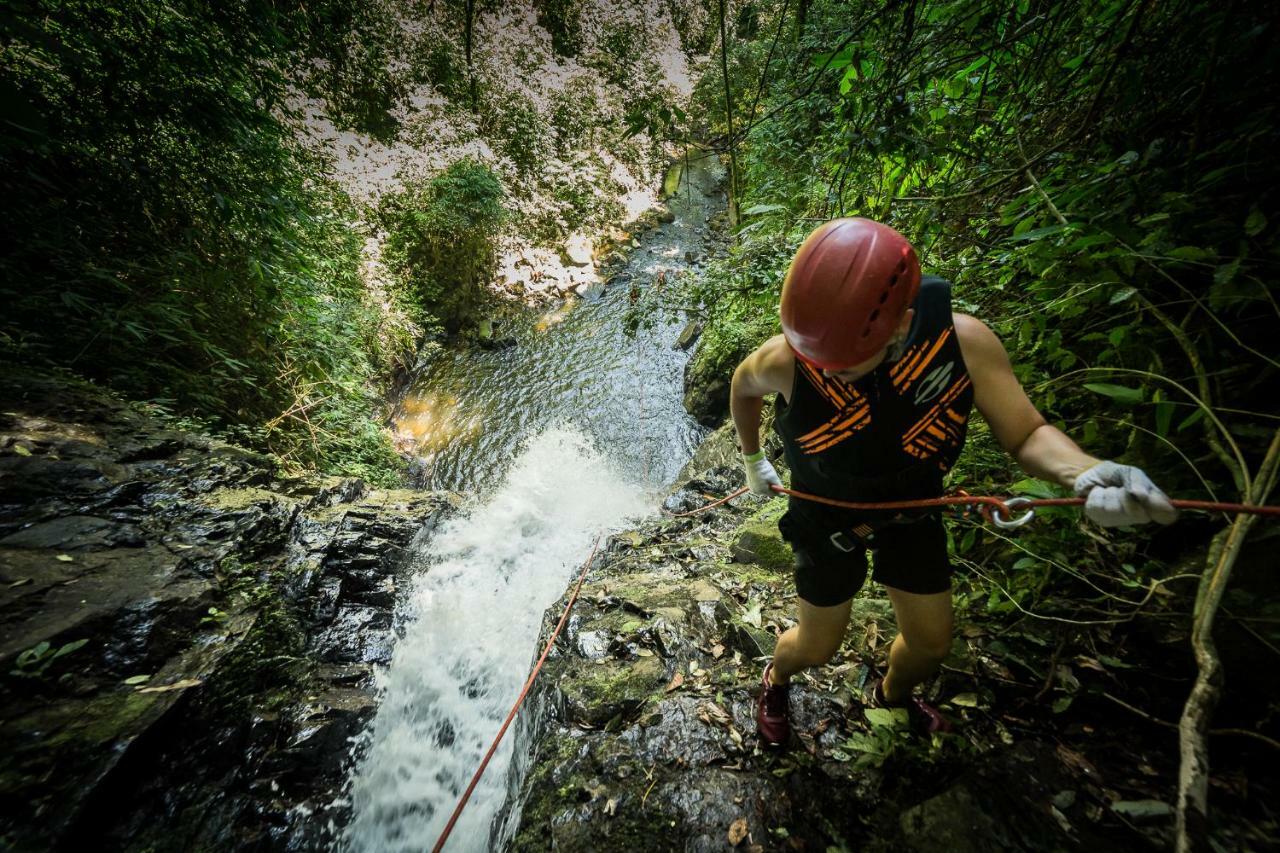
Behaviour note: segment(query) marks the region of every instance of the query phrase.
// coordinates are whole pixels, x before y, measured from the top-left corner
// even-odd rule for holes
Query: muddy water
[[[344,850],[389,851],[430,849],[520,689],[534,655],[544,612],[563,593],[597,536],[654,510],[654,496],[685,464],[703,432],[681,407],[684,352],[675,347],[681,324],[662,324],[628,338],[622,323],[635,288],[674,286],[687,252],[702,253],[707,214],[721,203],[715,191],[718,176],[696,164],[683,179],[671,206],[677,220],[649,234],[615,284],[597,286],[571,305],[507,322],[496,334],[515,338],[512,348],[439,354],[423,371],[406,401],[399,426],[415,435],[432,487],[459,490],[471,496],[472,508],[432,538],[419,556],[422,573],[399,607],[400,634],[391,665],[381,675],[382,699],[377,716],[357,747],[358,763],[351,790],[353,817],[341,840]],[[449,841],[448,851],[485,850],[503,846],[519,819],[506,804],[527,764],[528,747],[517,726],[500,747]]]

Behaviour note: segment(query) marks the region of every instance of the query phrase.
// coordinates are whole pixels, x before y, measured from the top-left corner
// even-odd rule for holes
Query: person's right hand
[[[771,485],[783,485],[776,471],[764,454],[763,449],[752,455],[743,454],[743,459],[747,483],[753,494],[769,497],[773,495]]]

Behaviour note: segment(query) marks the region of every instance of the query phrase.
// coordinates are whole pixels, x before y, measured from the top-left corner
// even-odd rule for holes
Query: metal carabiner
[[[1005,518],[1000,508],[994,506],[991,515],[991,519],[996,526],[1002,529],[1009,530],[1015,529],[1025,525],[1035,517],[1035,508],[1031,506],[1031,499],[1023,497],[1015,497],[1003,502],[1009,513],[1009,518]],[[1012,517],[1013,512],[1022,507],[1028,507],[1024,514],[1016,518]]]

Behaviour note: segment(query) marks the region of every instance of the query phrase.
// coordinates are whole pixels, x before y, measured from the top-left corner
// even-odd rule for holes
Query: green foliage
[[[67,643],[55,648],[49,642],[44,641],[20,653],[15,660],[14,667],[8,674],[22,678],[42,678],[53,663],[68,654],[72,653],[88,643],[86,638]]]
[[[533,175],[547,158],[551,144],[551,128],[530,99],[516,93],[500,93],[500,98],[487,105],[484,126],[487,135],[497,140],[503,153],[511,159],[521,176]]]
[[[403,338],[376,330],[380,322],[357,277],[362,238],[351,226],[355,214],[321,177],[321,165],[302,152],[288,123],[285,70],[312,56],[325,60],[309,83],[340,101],[389,104],[372,93],[383,85],[368,76],[384,59],[344,27],[377,27],[377,21],[352,3],[157,6],[140,2],[113,4],[44,0],[24,4],[3,22],[6,51],[0,59],[0,84],[18,119],[0,125],[0,183],[7,196],[0,222],[16,249],[0,259],[0,355],[30,363],[65,366],[182,415],[194,415],[212,428],[294,460],[337,469],[370,466],[385,480],[398,465],[385,437],[366,427],[381,411],[373,387]],[[370,341],[387,343],[391,350],[371,350]]]
[[[894,754],[908,748],[912,741],[907,711],[901,708],[872,708],[863,709],[869,728],[867,732],[853,732],[843,745],[844,750],[857,754],[855,766],[859,768],[879,767],[884,765]]]
[[[496,260],[497,230],[505,218],[503,188],[497,176],[485,165],[468,158],[456,162],[432,180],[412,185],[385,198],[377,212],[388,232],[384,255],[388,264],[409,290],[415,306],[425,317],[429,311],[451,333],[471,321],[486,298],[485,283],[492,274]]]
[[[538,11],[538,21],[550,33],[554,52],[565,57],[574,57],[580,49],[582,42],[582,25],[579,13],[580,0],[536,0],[535,5]]]

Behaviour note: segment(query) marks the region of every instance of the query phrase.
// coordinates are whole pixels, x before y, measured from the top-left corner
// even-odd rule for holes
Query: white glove
[[[1166,496],[1141,469],[1108,461],[1103,461],[1079,475],[1074,484],[1075,495],[1086,497],[1084,512],[1089,519],[1104,527],[1112,527],[1139,524],[1153,521],[1166,525],[1176,520],[1177,512]]]
[[[762,451],[758,452],[749,456],[743,453],[743,459],[747,483],[753,494],[771,497],[774,493],[770,487],[775,484],[781,487],[782,483],[776,471]]]

